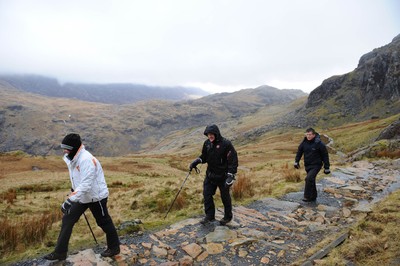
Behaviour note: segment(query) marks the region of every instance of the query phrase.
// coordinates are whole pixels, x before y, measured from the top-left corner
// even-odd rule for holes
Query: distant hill
[[[8,83],[12,86],[23,91],[29,92],[45,96],[71,98],[85,101],[116,104],[126,104],[148,100],[182,100],[202,97],[209,94],[199,88],[150,86],[135,84],[94,84],[68,83],[61,85],[57,79],[34,75],[0,75],[0,79]]]
[[[238,136],[242,132],[269,122],[283,113],[293,109],[287,108],[293,100],[308,95],[299,90],[279,90],[272,87],[264,86],[254,89],[248,89],[233,93],[227,93],[211,95],[195,100],[176,101],[154,100],[122,105],[87,102],[75,99],[48,97],[22,91],[17,89],[6,82],[0,80],[0,152],[15,150],[21,150],[35,155],[54,154],[58,152],[60,142],[65,134],[71,132],[79,132],[84,139],[84,143],[97,155],[114,156],[152,149],[156,148],[165,137],[179,131],[184,131],[188,134],[197,128],[203,129],[208,124],[215,123],[223,125],[223,133],[229,136]],[[168,144],[179,148],[184,148],[185,143],[175,139],[175,144]],[[266,108],[278,108],[278,111],[265,112]],[[252,116],[258,112],[258,117],[256,121],[252,121]],[[204,137],[201,132],[195,136],[203,140]],[[244,119],[249,122],[243,123]],[[275,117],[270,116],[275,113]]]

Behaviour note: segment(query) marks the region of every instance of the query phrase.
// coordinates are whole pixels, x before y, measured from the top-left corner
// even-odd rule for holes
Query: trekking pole
[[[95,242],[96,242],[96,245],[98,245],[98,243],[96,238],[93,232],[88,220],[86,215],[85,214],[84,212],[83,214],[85,219],[90,230]]]
[[[186,176],[186,177],[183,182],[178,192],[175,197],[166,214],[164,218],[165,219],[170,211],[173,205],[181,191],[183,187],[191,172],[191,169]],[[195,169],[196,173],[200,173],[200,171],[197,167],[193,168]]]

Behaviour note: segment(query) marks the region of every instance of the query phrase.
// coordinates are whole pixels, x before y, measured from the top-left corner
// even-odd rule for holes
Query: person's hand
[[[69,214],[71,208],[73,203],[70,199],[68,199],[62,203],[61,207],[61,211],[65,214]]]
[[[294,164],[294,168],[299,169],[300,169],[300,165],[299,162],[295,162]]]
[[[324,170],[324,174],[330,174],[331,172],[329,168],[325,169]]]
[[[190,165],[189,167],[189,171],[192,171],[193,168],[196,168],[199,163],[202,163],[202,160],[200,158],[196,158]]]
[[[232,186],[235,180],[235,175],[231,173],[227,173],[227,178],[225,184],[226,187],[228,187]]]

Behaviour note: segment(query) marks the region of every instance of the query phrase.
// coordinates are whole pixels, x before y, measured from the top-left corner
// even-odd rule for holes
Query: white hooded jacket
[[[85,148],[82,144],[77,153],[72,160],[68,160],[67,153],[63,158],[67,165],[68,166],[72,187],[75,193],[68,198],[73,202],[85,203],[96,202],[108,197],[109,194],[102,167],[99,161],[89,152]]]

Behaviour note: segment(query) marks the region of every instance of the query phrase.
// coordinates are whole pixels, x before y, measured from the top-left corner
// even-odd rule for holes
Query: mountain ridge
[[[183,87],[179,86],[174,87],[156,86],[151,86],[139,84],[123,83],[96,84],[94,83],[69,83],[60,84],[57,79],[36,75],[0,75],[0,79],[8,83],[12,86],[19,90],[44,96],[69,98],[92,102],[108,103],[115,104],[125,104],[134,103],[140,101],[156,99],[163,100],[173,100],[173,101],[197,98],[208,95],[208,93],[198,88]]]
[[[230,131],[240,122],[239,118],[248,116],[267,106],[277,105],[282,106],[288,105],[291,101],[307,94],[300,91],[282,91],[272,87],[261,87],[257,89],[219,95],[213,95],[195,100],[179,101],[174,102],[157,100],[137,102],[133,104],[122,105],[86,102],[77,99],[55,98],[45,97],[31,93],[24,93],[8,86],[6,82],[0,82],[0,108],[0,125],[3,130],[0,133],[0,151],[22,150],[31,154],[41,155],[57,153],[58,145],[63,136],[70,132],[77,132],[81,134],[88,148],[99,155],[110,156],[122,155],[147,150],[155,146],[166,136],[176,131],[197,128],[212,123],[234,121]]]

